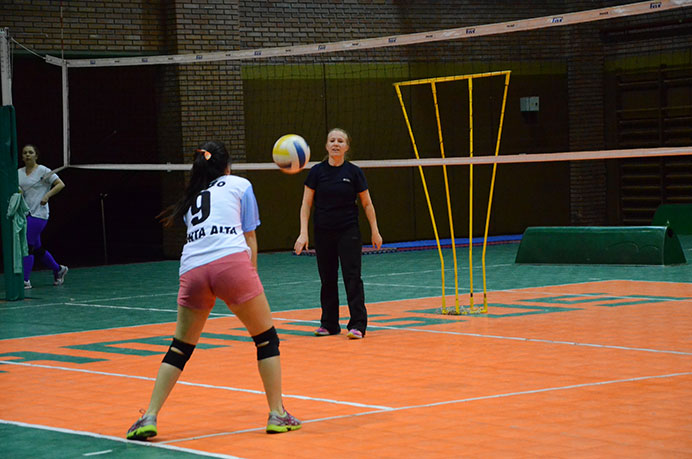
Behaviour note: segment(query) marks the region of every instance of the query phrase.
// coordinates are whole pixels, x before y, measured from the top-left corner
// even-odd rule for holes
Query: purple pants
[[[27,217],[27,242],[30,254],[23,258],[24,280],[28,282],[33,268],[35,256],[46,266],[53,270],[54,274],[58,272],[60,268],[59,264],[55,261],[52,255],[42,247],[40,236],[47,224],[48,220],[33,217],[29,215]]]

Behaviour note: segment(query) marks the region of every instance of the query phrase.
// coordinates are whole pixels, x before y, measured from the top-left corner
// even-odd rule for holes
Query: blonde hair
[[[346,142],[348,146],[348,150],[344,156],[344,159],[348,159],[350,156],[349,154],[351,150],[350,147],[351,138],[348,132],[342,128],[337,127],[333,127],[335,128],[330,129],[327,134],[327,138],[328,140],[330,134],[335,131],[341,132],[346,138]],[[329,158],[329,154],[326,154],[323,158],[323,160],[325,160]]]
[[[350,148],[351,137],[349,133],[344,129],[339,127],[334,127],[328,131],[327,137],[329,137],[329,133],[330,134],[335,131],[338,131],[344,134],[346,138],[347,143]]]

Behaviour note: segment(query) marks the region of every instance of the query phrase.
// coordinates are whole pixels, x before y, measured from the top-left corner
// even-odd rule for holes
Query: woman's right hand
[[[297,255],[301,255],[300,254],[304,249],[307,250],[308,246],[308,237],[305,235],[300,235],[297,239],[294,245],[294,250]]]

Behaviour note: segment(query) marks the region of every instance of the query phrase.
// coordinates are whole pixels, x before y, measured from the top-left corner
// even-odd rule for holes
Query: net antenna
[[[191,164],[71,164],[69,111],[68,104],[68,70],[72,68],[90,68],[112,66],[124,66],[193,64],[220,61],[237,61],[258,60],[365,50],[374,48],[397,47],[418,44],[466,39],[509,33],[566,26],[610,19],[662,12],[692,6],[692,0],[662,0],[639,2],[603,8],[498,23],[469,26],[426,32],[338,42],[257,49],[190,54],[90,59],[66,59],[47,55],[45,61],[62,68],[63,114],[63,167],[109,170],[157,170],[161,171],[190,170]],[[397,166],[404,167],[432,165],[421,159],[370,162],[354,161],[360,167],[386,167]],[[622,150],[614,151],[615,157],[664,156],[674,154],[689,154],[689,149],[678,151],[649,149],[641,152]],[[270,162],[257,163],[236,163],[233,170],[276,170],[276,165]],[[502,157],[504,162],[519,162],[532,161],[522,155]],[[465,158],[471,161],[462,164],[478,164],[487,160],[479,158]],[[588,159],[577,155],[564,160]],[[316,164],[312,161],[307,167]],[[500,161],[494,158],[490,162]]]
[[[430,85],[433,101],[441,159],[445,159],[445,153],[443,132],[438,101],[437,85],[466,79],[468,91],[468,105],[469,159],[473,158],[474,149],[473,88],[474,79],[498,77],[504,76],[504,86],[497,133],[494,156],[498,157],[511,70],[416,80],[395,83],[394,85],[408,130],[416,160],[421,158],[419,153],[409,116],[404,101],[401,90],[401,86]],[[458,280],[458,269],[455,237],[448,177],[446,164],[442,164],[448,216],[454,266],[455,300],[454,314],[488,313],[485,260],[487,241],[497,163],[493,164],[483,243],[482,262],[483,292],[483,305],[480,309],[474,305],[473,274],[473,177],[473,163],[469,164],[469,284],[470,291],[469,307],[460,308]],[[441,264],[442,296],[442,303],[441,310],[442,314],[451,314],[446,305],[446,295],[444,259],[432,205],[423,168],[418,166],[435,237]]]

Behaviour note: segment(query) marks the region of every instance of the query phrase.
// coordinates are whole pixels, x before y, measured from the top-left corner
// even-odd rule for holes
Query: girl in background
[[[43,246],[41,240],[41,234],[47,225],[50,213],[48,201],[65,187],[64,182],[46,166],[38,164],[39,150],[33,145],[25,145],[22,150],[22,159],[25,166],[17,170],[19,186],[30,213],[27,217],[27,242],[29,249],[29,255],[23,258],[24,282],[25,289],[32,288],[30,280],[32,270],[36,259],[40,260],[43,264],[53,271],[54,285],[58,286],[63,284],[68,267],[57,263],[51,254]]]

